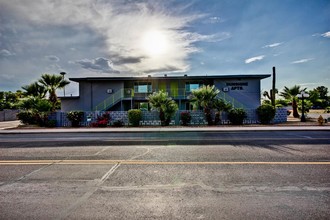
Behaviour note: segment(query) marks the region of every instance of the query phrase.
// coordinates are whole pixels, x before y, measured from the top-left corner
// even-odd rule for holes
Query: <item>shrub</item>
[[[72,127],[79,127],[81,121],[82,121],[84,114],[84,112],[80,111],[71,111],[67,113],[67,117],[70,122],[71,120]]]
[[[274,107],[270,105],[262,105],[257,108],[257,114],[259,118],[260,123],[263,124],[268,124],[274,119],[276,111]]]
[[[128,111],[128,119],[130,124],[134,127],[140,126],[139,125],[142,118],[142,113],[140,109],[132,109]]]
[[[123,120],[117,120],[113,122],[113,127],[123,127],[124,125],[124,124]]]
[[[236,108],[238,109],[231,109],[228,113],[228,119],[230,120],[231,124],[236,125],[242,125],[244,120],[247,116],[247,115],[244,109],[240,108]]]
[[[27,125],[30,124],[36,124],[35,120],[34,115],[31,111],[20,111],[17,115],[17,117],[22,123]]]
[[[101,115],[97,116],[96,122],[91,123],[91,126],[94,127],[107,127],[111,119],[111,117],[109,112],[106,112]]]
[[[24,124],[27,125],[34,125],[43,126],[47,126],[48,120],[48,114],[46,113],[34,111],[22,111],[17,114],[18,119]]]
[[[192,116],[191,118],[190,112],[186,111],[188,112],[181,112],[180,117],[181,115],[181,121],[182,125],[186,126],[190,123]]]
[[[56,127],[56,122],[58,121],[54,120],[48,120],[46,123],[46,127],[53,127],[51,128]]]

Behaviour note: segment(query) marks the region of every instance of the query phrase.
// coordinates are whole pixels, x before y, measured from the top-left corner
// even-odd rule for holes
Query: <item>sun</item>
[[[157,30],[150,30],[152,31],[148,31],[143,35],[142,42],[142,48],[147,55],[151,57],[156,57],[162,55],[166,53],[168,48],[168,40],[166,36],[166,34],[161,31]]]

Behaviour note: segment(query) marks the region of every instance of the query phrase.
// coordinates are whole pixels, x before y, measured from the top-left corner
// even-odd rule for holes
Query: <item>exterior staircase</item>
[[[126,89],[121,89],[111,95],[107,98],[94,107],[94,111],[104,111],[110,108],[121,101],[125,96],[125,93]]]

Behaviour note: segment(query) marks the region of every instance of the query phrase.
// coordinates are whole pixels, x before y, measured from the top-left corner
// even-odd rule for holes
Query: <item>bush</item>
[[[71,111],[67,113],[67,117],[70,122],[71,120],[72,127],[79,127],[81,121],[82,121],[84,114],[84,112],[80,111]]]
[[[121,120],[117,120],[113,122],[113,127],[123,127],[124,126],[124,122]]]
[[[94,122],[90,125],[93,127],[107,127],[111,119],[110,114],[109,112],[107,112],[103,113],[104,114],[98,116],[96,122]]]
[[[128,119],[130,124],[134,127],[140,126],[139,125],[142,118],[142,113],[140,109],[132,109],[128,111]]]
[[[34,125],[43,126],[47,126],[48,120],[48,114],[40,112],[32,111],[22,111],[17,114],[17,117],[23,124],[28,125]]]
[[[20,111],[17,115],[17,117],[22,123],[27,125],[30,124],[30,125],[32,124],[36,124],[35,120],[34,113],[33,113],[29,111]]]
[[[242,125],[244,120],[247,116],[247,115],[244,109],[238,108],[236,109],[231,109],[228,113],[228,119],[230,120],[231,124],[236,125]]]
[[[181,121],[182,125],[186,126],[190,123],[192,116],[191,118],[190,112],[186,111],[188,112],[181,112],[180,117],[181,115]]]
[[[268,124],[274,119],[276,111],[274,107],[270,105],[262,105],[257,108],[257,114],[259,118],[260,123],[263,124]]]

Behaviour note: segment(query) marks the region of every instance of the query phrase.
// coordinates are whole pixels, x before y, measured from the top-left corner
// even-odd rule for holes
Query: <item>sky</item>
[[[295,85],[310,89],[322,86],[330,87],[330,0],[324,0],[166,0],[78,0],[74,1],[62,0],[0,0],[0,91],[14,91],[39,79],[43,73],[56,74],[66,72],[65,78],[90,77],[164,75],[219,75],[272,74],[272,66],[276,66],[277,82],[276,87],[281,91],[284,86],[291,87]],[[66,89],[66,94],[78,95],[77,83],[72,82]],[[262,90],[269,90],[271,86],[271,77],[262,81]]]

